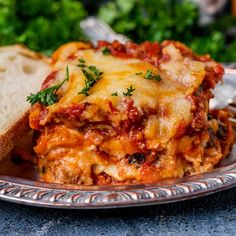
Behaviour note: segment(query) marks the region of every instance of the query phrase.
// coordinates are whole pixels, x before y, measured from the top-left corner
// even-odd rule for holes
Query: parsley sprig
[[[112,96],[118,96],[118,92],[115,92],[110,95]]]
[[[61,88],[63,84],[69,80],[69,69],[67,65],[66,70],[66,76],[64,80],[58,84],[55,85],[38,92],[39,93],[33,94],[31,93],[27,98],[26,100],[31,104],[31,106],[38,102],[42,104],[42,105],[49,106],[55,103],[59,100],[59,97],[57,93],[56,92]]]
[[[152,71],[149,69],[146,71],[145,77],[143,78],[150,80],[154,80],[161,81],[161,77],[158,75],[154,75]]]
[[[105,47],[105,49],[104,47],[102,51],[103,55],[110,55],[111,54],[111,50],[109,48]]]
[[[85,60],[82,58],[80,58],[78,59],[80,63],[85,63]]]
[[[132,84],[129,88],[128,87],[126,92],[123,92],[123,95],[126,96],[132,96],[132,95],[135,90],[136,89],[132,87]]]
[[[94,66],[88,66],[84,63],[86,62],[82,59],[79,60],[80,64],[78,66],[80,67],[83,73],[86,78],[85,83],[85,87],[77,94],[84,94],[85,96],[89,96],[89,90],[94,86],[97,81],[101,79],[103,72],[102,72]]]

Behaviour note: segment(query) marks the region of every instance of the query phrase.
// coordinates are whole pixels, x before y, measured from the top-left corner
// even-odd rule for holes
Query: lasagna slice
[[[52,56],[53,70],[43,83],[41,91],[35,95],[31,94],[28,99],[33,105],[29,118],[31,128],[35,130],[36,146],[34,147],[42,180],[49,182],[88,185],[97,185],[147,183],[155,182],[166,179],[182,177],[212,170],[217,163],[229,153],[234,140],[232,127],[228,119],[230,114],[225,110],[219,110],[209,111],[209,101],[213,96],[211,91],[222,78],[224,71],[221,65],[212,60],[209,55],[199,56],[195,55],[191,50],[181,43],[172,41],[165,41],[161,44],[146,42],[138,45],[130,41],[124,45],[114,40],[114,43],[100,42],[98,47],[94,48],[88,44],[74,42],[62,46]]]

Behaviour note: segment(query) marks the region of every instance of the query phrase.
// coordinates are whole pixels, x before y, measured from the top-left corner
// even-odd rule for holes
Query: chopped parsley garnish
[[[83,68],[87,65],[85,65],[85,60],[83,58],[79,58],[78,60],[80,64],[77,65],[81,68]]]
[[[111,53],[110,49],[106,47],[102,50],[103,55],[110,55]]]
[[[123,95],[126,96],[132,96],[132,95],[135,90],[136,89],[132,87],[132,84],[129,88],[128,87],[126,92],[123,92]]]
[[[81,68],[85,68],[85,64],[79,64],[77,65]]]
[[[89,92],[90,88],[92,88],[98,80],[100,80],[103,73],[104,72],[102,72],[94,66],[86,66],[85,64],[81,64],[84,66],[78,65],[78,66],[83,68],[81,69],[86,78],[85,83],[85,87],[77,94],[84,94],[85,96],[89,96]]]
[[[161,77],[158,75],[154,75],[153,73],[149,68],[146,72],[146,74],[144,78],[150,80],[154,80],[161,81]]]
[[[101,73],[95,66],[88,66],[88,69],[92,72],[97,76],[101,76],[102,75],[102,71]]]
[[[31,94],[27,97],[27,101],[32,105],[33,105],[38,102],[42,104],[42,105],[49,106],[57,102],[59,98],[58,94],[56,92],[61,88],[63,84],[69,80],[69,69],[67,65],[66,70],[66,78],[60,83],[56,85],[50,87],[38,92],[37,94]]]
[[[118,96],[118,94],[119,93],[115,92],[110,95],[112,96]]]
[[[80,58],[78,59],[80,63],[85,63],[85,60],[82,58]]]

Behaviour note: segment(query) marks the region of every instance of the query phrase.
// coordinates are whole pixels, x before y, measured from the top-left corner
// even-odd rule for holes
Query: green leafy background
[[[112,26],[115,31],[126,35],[131,39],[139,43],[146,40],[155,41],[161,41],[167,39],[171,39],[178,40],[185,43],[198,53],[201,54],[210,53],[217,61],[236,62],[236,40],[234,36],[226,37],[226,30],[236,25],[236,19],[229,14],[218,17],[215,22],[201,28],[198,23],[199,17],[199,11],[197,5],[190,1],[186,0],[130,0],[98,1],[54,0],[0,0],[0,45],[18,43],[22,43],[34,50],[43,52],[49,54],[60,45],[66,42],[74,40],[85,40],[80,29],[79,24],[82,19],[88,15],[93,14],[105,21]]]

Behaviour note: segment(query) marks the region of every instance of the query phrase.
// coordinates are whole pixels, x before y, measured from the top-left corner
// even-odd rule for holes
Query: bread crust
[[[18,140],[25,132],[29,130],[28,119],[28,113],[27,111],[24,115],[13,124],[8,129],[4,134],[0,134],[0,161],[12,150]]]
[[[3,46],[0,47],[0,51],[3,50],[15,50],[20,54],[24,56],[35,60],[39,60],[43,61],[48,64],[49,64],[51,60],[47,57],[42,54],[31,50],[26,47],[25,45],[21,44],[17,44],[13,45]]]
[[[0,161],[9,154],[11,150],[12,150],[19,139],[20,138],[29,130],[28,119],[28,109],[26,109],[21,112],[18,117],[14,122],[10,122],[3,132],[0,132]],[[3,51],[7,50],[11,51],[12,50],[16,52],[18,54],[31,59],[33,60],[40,61],[44,63],[50,68],[51,62],[51,60],[45,56],[39,53],[35,52],[20,44],[15,44],[17,45],[12,45],[1,47],[0,48],[0,52]],[[32,81],[33,80],[37,78],[32,77]]]

